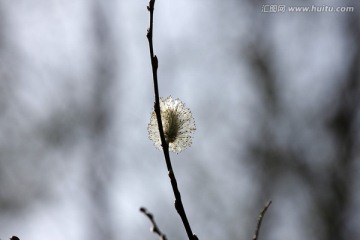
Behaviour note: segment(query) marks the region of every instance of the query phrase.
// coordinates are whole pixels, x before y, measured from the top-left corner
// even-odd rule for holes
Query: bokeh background
[[[360,163],[359,159],[360,93],[360,7],[358,1],[322,0],[314,1],[218,0],[156,0],[153,44],[159,60],[159,79],[160,95],[178,97],[191,109],[197,125],[192,147],[177,155],[172,155],[173,165],[191,226],[200,239],[251,239],[260,210],[269,199],[274,200],[264,219],[260,240],[290,240],[354,240],[360,238]],[[114,239],[158,239],[149,231],[150,221],[137,210],[143,206],[153,213],[160,228],[171,239],[186,239],[186,234],[173,205],[173,196],[162,153],[154,148],[147,135],[147,127],[154,102],[151,70],[146,30],[149,24],[148,1],[105,0],[51,0],[13,1],[0,0],[0,239],[7,239],[14,234],[25,240]],[[294,6],[353,6],[354,13],[309,12],[264,13],[264,5]]]

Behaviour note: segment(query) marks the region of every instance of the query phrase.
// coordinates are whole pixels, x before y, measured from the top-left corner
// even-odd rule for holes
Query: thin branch
[[[260,228],[261,226],[262,220],[265,214],[272,202],[273,201],[269,200],[261,211],[259,215],[257,224],[255,232],[253,236],[252,240],[258,240]]]
[[[175,207],[182,220],[183,224],[188,236],[189,240],[197,240],[197,237],[192,231],[183,206],[180,193],[178,189],[177,183],[174,172],[172,168],[169,152],[169,148],[168,144],[165,140],[165,136],[163,130],[163,126],[161,118],[160,102],[158,86],[158,80],[157,76],[158,62],[156,55],[154,55],[153,42],[153,16],[154,10],[155,0],[150,0],[149,4],[147,8],[150,13],[150,26],[147,32],[147,37],[149,45],[150,55],[152,68],[155,98],[154,109],[157,119],[161,141],[164,155],[169,176],[173,190],[175,198]]]
[[[144,215],[146,215],[151,222],[152,223],[152,227],[150,228],[150,232],[151,231],[156,234],[160,237],[160,240],[167,240],[166,235],[162,233],[160,229],[158,227],[153,216],[154,215],[149,212],[148,212],[146,208],[142,207],[140,208],[140,212],[144,213]]]

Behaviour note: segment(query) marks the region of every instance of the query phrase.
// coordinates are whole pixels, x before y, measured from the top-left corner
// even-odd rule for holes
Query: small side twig
[[[265,214],[272,202],[273,201],[269,200],[261,211],[259,215],[257,224],[254,235],[253,236],[252,240],[258,240],[260,228],[261,226],[262,220]]]
[[[150,229],[150,231],[151,231],[156,234],[160,237],[160,240],[167,240],[166,235],[162,233],[160,229],[158,227],[156,223],[152,213],[148,212],[146,208],[142,207],[140,208],[140,212],[144,213],[144,215],[146,215],[150,221],[151,221],[152,225]]]

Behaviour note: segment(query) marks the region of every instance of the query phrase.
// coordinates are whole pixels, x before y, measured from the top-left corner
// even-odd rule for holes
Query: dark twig
[[[151,222],[152,223],[152,227],[150,228],[150,232],[151,231],[156,234],[160,237],[160,240],[167,240],[166,235],[162,233],[160,229],[158,227],[153,216],[154,215],[149,212],[148,212],[146,208],[142,207],[141,206],[140,211],[146,215]]]
[[[261,211],[259,215],[257,224],[255,232],[253,236],[252,240],[258,240],[260,228],[261,226],[262,220],[267,210],[271,204],[272,202],[273,201],[269,200]]]
[[[183,224],[188,236],[189,240],[197,240],[197,237],[192,231],[183,206],[180,193],[177,186],[177,182],[175,176],[172,166],[169,153],[169,148],[167,143],[165,140],[165,136],[163,130],[163,126],[161,118],[160,101],[159,95],[157,74],[158,64],[158,60],[155,54],[154,56],[153,43],[153,16],[154,10],[155,0],[150,0],[149,4],[147,8],[150,13],[150,26],[147,32],[147,37],[149,44],[151,62],[152,68],[155,98],[154,109],[157,119],[162,146],[165,159],[169,176],[173,190],[175,198],[175,207],[182,220]]]

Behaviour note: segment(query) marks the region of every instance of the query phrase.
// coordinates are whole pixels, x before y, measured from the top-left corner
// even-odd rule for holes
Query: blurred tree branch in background
[[[307,225],[308,232],[303,232],[321,240],[355,239],[354,230],[349,227],[350,219],[354,218],[353,201],[356,190],[355,177],[358,170],[355,164],[359,154],[359,120],[360,98],[360,79],[359,75],[360,63],[360,50],[358,44],[349,45],[346,50],[349,54],[349,64],[345,75],[341,75],[338,84],[332,95],[328,95],[326,103],[331,104],[323,104],[320,111],[315,113],[300,113],[295,117],[301,121],[308,119],[314,120],[299,127],[292,122],[290,114],[286,109],[284,101],[280,101],[285,94],[279,84],[278,73],[275,66],[276,60],[266,47],[272,44],[268,42],[262,42],[266,37],[266,29],[259,28],[257,34],[261,37],[250,47],[249,64],[252,68],[255,75],[256,84],[262,104],[261,113],[263,117],[259,125],[259,138],[250,145],[251,158],[258,167],[258,176],[260,180],[259,201],[269,195],[273,196],[281,194],[290,201],[295,198],[281,189],[288,189],[291,183],[293,188],[309,194],[309,202],[306,217],[309,221],[301,223]],[[300,141],[299,138],[305,130],[324,133],[330,141],[332,146],[317,157],[327,159],[320,165],[314,165],[317,160],[310,157],[311,146],[309,142]],[[349,14],[347,21],[349,27],[346,32],[354,44],[360,42],[359,25],[359,19],[357,15]],[[322,147],[323,143],[318,141],[315,134],[312,140],[316,147]],[[283,140],[284,136],[280,134],[291,133],[287,140]],[[326,157],[330,151],[331,159]],[[267,22],[267,29],[272,28]]]
[[[111,10],[115,1],[100,1],[94,0],[91,5],[93,24],[94,55],[93,58],[93,95],[92,100],[89,105],[89,131],[91,150],[87,160],[88,173],[86,181],[88,185],[89,197],[90,204],[88,209],[89,221],[89,227],[88,238],[112,240],[116,239],[115,228],[119,228],[119,226],[114,226],[113,213],[110,202],[110,195],[112,190],[111,185],[115,173],[115,169],[116,160],[114,155],[114,151],[111,147],[114,143],[114,139],[112,135],[115,126],[113,122],[114,115],[119,105],[114,103],[112,89],[114,89],[117,80],[116,77],[117,56],[115,54],[116,45],[114,37],[115,29],[112,29],[113,25],[111,23],[113,15]]]

